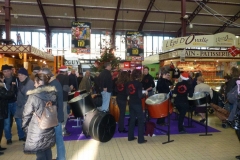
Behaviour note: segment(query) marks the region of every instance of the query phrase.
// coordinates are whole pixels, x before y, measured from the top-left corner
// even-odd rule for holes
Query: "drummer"
[[[188,108],[189,108],[188,97],[192,97],[193,95],[192,91],[191,90],[191,86],[190,86],[188,81],[189,77],[189,74],[187,72],[183,72],[180,76],[180,80],[176,85],[173,92],[175,99],[175,105],[179,112],[178,125],[178,132],[182,134],[187,133],[183,125],[184,118]]]
[[[144,74],[143,78],[141,82],[142,84],[143,90],[146,90],[148,93],[149,98],[152,94],[153,96],[153,89],[155,86],[154,79],[149,73],[149,69],[148,67],[144,67],[143,74]]]
[[[120,112],[120,114],[118,122],[118,129],[119,133],[125,133],[129,132],[124,128],[124,122],[126,109],[127,101],[127,96],[128,96],[126,91],[127,85],[128,82],[130,78],[128,73],[127,71],[123,71],[121,72],[120,72],[119,76],[116,82],[116,86],[115,84],[117,95],[117,99],[116,97],[117,102]]]
[[[130,121],[128,133],[128,141],[132,141],[136,139],[134,136],[134,132],[135,122],[136,116],[138,120],[138,141],[139,144],[148,142],[144,138],[144,115],[143,113],[141,100],[143,95],[142,94],[142,88],[141,79],[142,75],[141,70],[134,69],[132,72],[131,77],[131,79],[127,86],[127,92],[129,96],[129,105],[130,117]],[[148,93],[146,90],[146,94]]]
[[[170,79],[170,74],[168,70],[165,69],[161,71],[161,75],[158,81],[157,80],[157,85],[156,89],[158,93],[164,93],[168,94],[170,91],[171,86],[173,85],[172,82],[168,79]],[[165,125],[165,117],[163,118],[158,118],[156,123],[159,125]]]

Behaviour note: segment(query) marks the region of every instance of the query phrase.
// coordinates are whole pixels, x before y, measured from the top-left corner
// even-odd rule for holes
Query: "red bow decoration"
[[[238,55],[236,54],[240,54],[240,50],[239,50],[234,46],[232,46],[232,47],[228,49],[228,52],[234,57]]]

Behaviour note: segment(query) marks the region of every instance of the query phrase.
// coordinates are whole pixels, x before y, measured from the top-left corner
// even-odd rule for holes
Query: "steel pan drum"
[[[106,142],[110,140],[113,136],[115,132],[116,127],[116,123],[114,118],[111,114],[96,110],[95,110],[88,112],[85,116],[85,118],[83,124],[83,132],[86,137],[91,136],[92,138],[101,142]]]
[[[79,91],[71,92],[68,94],[68,100],[69,102],[72,98],[76,97],[76,94],[80,95],[88,92],[85,90],[77,90]]]
[[[85,93],[83,94],[82,94],[74,98],[69,101],[69,104],[75,117],[82,117],[88,112],[96,108],[96,107],[93,102],[91,95],[89,93]]]
[[[193,97],[188,97],[189,105],[194,105],[196,106],[204,104],[209,103],[211,102],[211,98],[209,93],[205,92],[197,92],[193,94]]]
[[[173,109],[172,103],[170,102],[169,104],[169,97],[164,93],[159,93],[161,94],[156,94],[151,96],[147,98],[145,102],[148,106],[148,108],[149,116],[153,118],[162,118],[167,116],[168,114],[168,104],[169,106],[169,112],[172,113]]]

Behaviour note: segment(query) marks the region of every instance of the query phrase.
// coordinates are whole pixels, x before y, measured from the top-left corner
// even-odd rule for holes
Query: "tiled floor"
[[[222,131],[215,134],[214,132],[212,136],[200,136],[197,134],[171,135],[171,139],[175,141],[167,144],[163,144],[161,143],[167,141],[167,136],[144,137],[149,141],[144,144],[139,144],[135,141],[128,142],[126,138],[115,138],[110,141],[106,143],[101,143],[97,141],[93,140],[75,141],[71,141],[65,142],[65,145],[67,153],[67,160],[234,160],[236,155],[240,155],[240,145],[236,135],[233,129],[229,128],[225,129],[221,127],[221,123],[219,119],[212,115],[211,115],[209,119],[209,124],[213,127]],[[0,156],[0,160],[34,160],[36,155],[27,155],[22,152],[22,144],[24,143],[18,141],[18,137],[16,135],[16,130],[15,128],[13,139],[13,144],[8,146],[6,144],[5,138],[3,138],[1,145],[8,148],[5,152],[3,156]],[[52,149],[54,157],[56,154],[56,149],[55,147]],[[200,117],[195,117],[193,118],[197,119]]]

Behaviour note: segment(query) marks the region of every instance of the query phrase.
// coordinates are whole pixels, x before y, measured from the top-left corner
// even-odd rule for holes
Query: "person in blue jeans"
[[[102,102],[103,102],[102,104],[101,111],[107,111],[109,110],[109,106],[112,90],[113,92],[113,85],[112,76],[110,71],[112,67],[110,62],[106,62],[104,65],[105,69],[101,72],[99,76],[100,86],[100,90],[102,97]]]
[[[8,105],[8,118],[4,119],[4,134],[7,141],[7,144],[12,144],[11,122],[11,116],[9,115],[15,115],[15,114],[17,107],[16,103],[17,99],[17,95],[19,83],[20,83],[17,77],[13,76],[12,71],[12,67],[7,65],[3,65],[1,70],[4,76],[4,80],[3,80],[6,90],[10,90],[12,89],[15,94],[11,97],[9,98]],[[22,122],[21,118],[15,118],[16,124],[17,124],[18,136],[20,141],[24,141],[25,139],[25,134],[22,129]]]
[[[51,77],[49,81],[49,85],[55,87],[57,91],[56,96],[57,94],[57,103],[58,119],[59,125],[54,128],[55,130],[56,145],[57,151],[57,160],[66,160],[66,152],[64,143],[63,139],[62,130],[62,122],[64,121],[63,110],[63,90],[61,85],[59,81],[57,80],[56,79],[52,73],[48,68],[42,68],[39,73],[42,73],[50,77]]]

